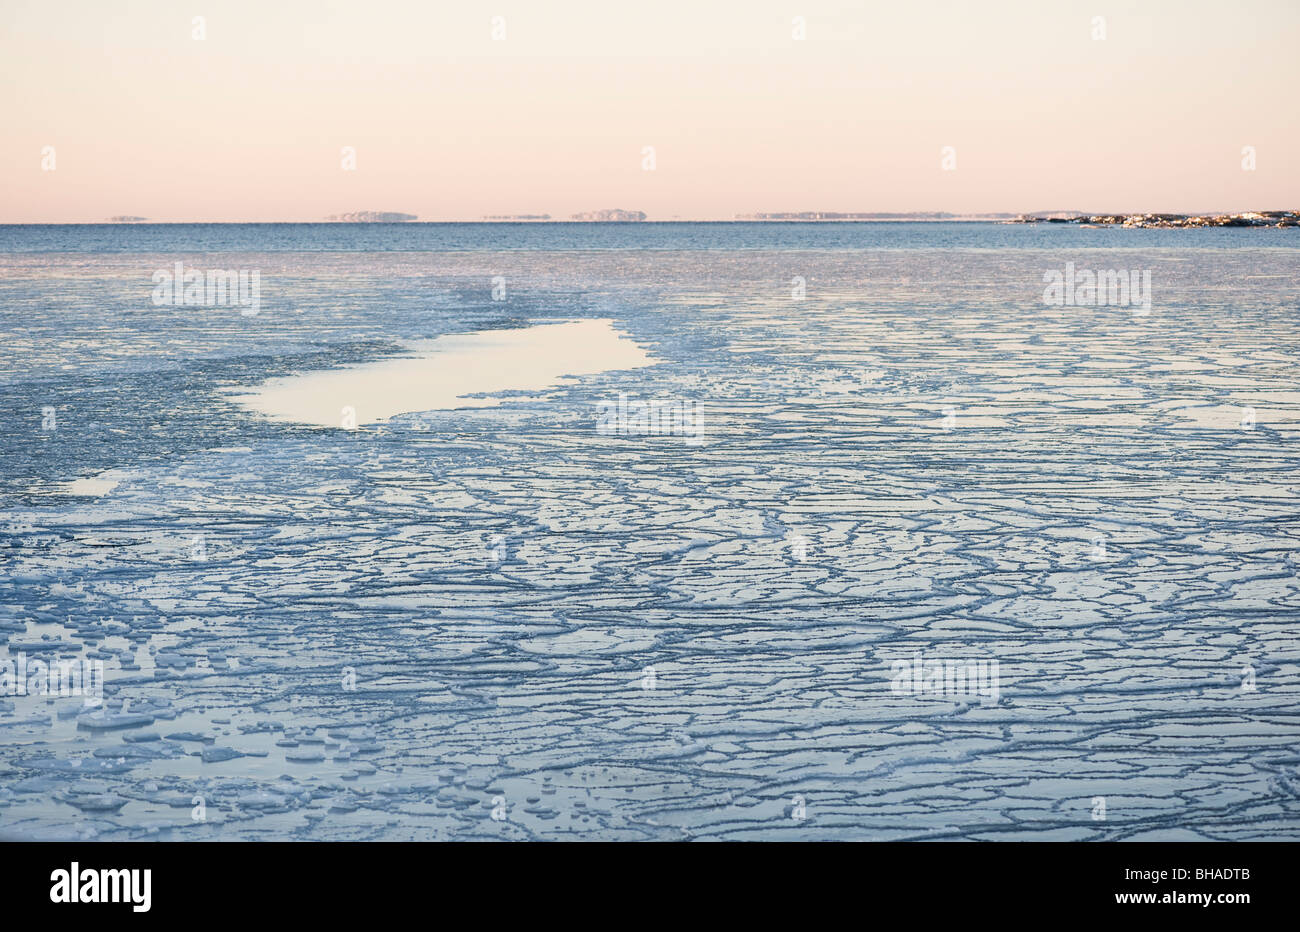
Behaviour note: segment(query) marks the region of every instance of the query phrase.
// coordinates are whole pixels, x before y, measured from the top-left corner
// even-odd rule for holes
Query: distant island
[[[139,216],[127,215],[115,215],[107,219],[107,222],[118,223],[127,223],[144,222],[149,218]]]
[[[833,221],[856,220],[879,221],[969,221],[1010,219],[1019,216],[1012,213],[959,214],[944,212],[841,212],[805,211],[803,212],[771,212],[737,215],[735,219],[743,221]]]
[[[572,214],[571,219],[575,221],[600,222],[638,222],[646,220],[646,213],[639,211],[631,211],[619,209],[605,209]]]
[[[1091,227],[1118,225],[1127,228],[1251,227],[1300,227],[1300,210],[1272,210],[1230,214],[1208,215],[1158,214],[1154,213],[1134,214],[1091,215],[1085,214],[1040,216],[1022,215],[1004,222],[1013,223],[1068,223]]]
[[[522,214],[518,215],[488,215],[481,218],[485,221],[498,222],[550,221],[551,217],[549,214]]]
[[[417,215],[395,212],[362,211],[332,215],[325,218],[326,222],[341,222],[356,223],[360,222],[375,223],[390,223],[414,221],[418,219]]]

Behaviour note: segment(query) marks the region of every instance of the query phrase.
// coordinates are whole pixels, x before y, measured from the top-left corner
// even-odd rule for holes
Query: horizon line
[[[712,223],[797,223],[801,224],[852,223],[969,223],[992,222],[1021,217],[1071,216],[1075,217],[1160,215],[1193,217],[1206,216],[1227,216],[1291,209],[1287,208],[1261,208],[1242,210],[1180,211],[1071,211],[1059,210],[1014,212],[1004,211],[970,212],[940,217],[933,216],[948,211],[878,212],[887,216],[864,218],[845,217],[823,218],[733,216],[725,218],[673,218],[632,220],[585,220],[556,218],[538,219],[483,218],[469,219],[417,219],[389,221],[369,220],[296,220],[288,219],[266,220],[151,219],[129,220],[34,220],[0,221],[0,226],[146,226],[202,224],[213,225],[332,225],[349,226],[446,224],[489,225],[525,224],[530,225],[614,225]],[[846,211],[814,211],[784,212],[776,213],[857,213]]]

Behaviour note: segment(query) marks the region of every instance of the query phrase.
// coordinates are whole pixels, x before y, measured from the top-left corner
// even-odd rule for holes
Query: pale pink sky
[[[1300,54],[1300,4],[1293,0],[1013,0],[871,3],[824,0],[657,0],[647,3],[596,0],[331,1],[327,0],[140,0],[136,2],[4,0],[0,10],[0,63],[4,145],[0,149],[0,222],[77,222],[130,213],[158,220],[313,220],[353,210],[398,210],[432,220],[475,219],[488,214],[569,213],[607,207],[644,210],[653,219],[722,219],[757,211],[1237,210],[1300,207]],[[341,170],[342,147],[356,147],[356,171]],[[956,149],[956,170],[941,170],[942,147]],[[1242,170],[1244,146],[1256,148],[1256,171]],[[655,147],[656,170],[642,170],[644,146]],[[505,40],[492,39],[493,16],[505,17]],[[193,39],[193,16],[205,17],[206,39]],[[42,170],[45,146],[54,146],[54,171]],[[795,16],[806,22],[806,40],[792,38]],[[1105,17],[1105,40],[1092,38],[1096,16]]]

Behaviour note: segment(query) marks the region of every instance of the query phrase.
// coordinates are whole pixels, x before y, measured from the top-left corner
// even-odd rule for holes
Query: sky
[[[785,211],[947,211],[963,213],[1063,210],[1189,212],[1300,208],[1300,3],[1295,0],[1006,0],[880,3],[827,0],[656,0],[652,3],[575,0],[369,0],[363,3],[326,0],[121,0],[0,0],[0,222],[93,222],[124,214],[164,221],[309,221],[358,210],[401,211],[428,220],[476,220],[486,215],[549,214],[556,219],[602,207],[644,211],[652,219],[732,219],[738,214]]]

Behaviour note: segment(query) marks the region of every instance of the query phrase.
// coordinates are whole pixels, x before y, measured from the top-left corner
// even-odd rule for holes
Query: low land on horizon
[[[1300,227],[1300,210],[1263,210],[1228,213],[1095,213],[1071,211],[1045,211],[1017,214],[1007,212],[972,214],[955,214],[943,212],[877,213],[802,212],[798,213],[762,213],[715,219],[649,218],[641,211],[593,211],[566,219],[542,215],[490,215],[475,219],[422,219],[413,214],[366,211],[334,215],[321,220],[157,220],[135,215],[117,215],[101,220],[62,222],[31,221],[0,224],[6,226],[58,226],[124,224],[243,224],[256,225],[334,223],[352,224],[393,223],[462,224],[526,223],[547,224],[600,223],[697,223],[796,222],[829,223],[843,222],[1066,223],[1088,226],[1105,226],[1178,228],[1195,227]]]

